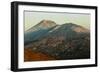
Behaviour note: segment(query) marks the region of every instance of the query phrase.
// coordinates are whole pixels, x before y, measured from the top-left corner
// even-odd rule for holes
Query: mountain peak
[[[79,25],[72,23],[66,23],[62,25],[61,25],[59,29],[56,29],[62,31],[63,30],[64,31],[68,30],[69,32],[69,30],[79,33],[85,33],[89,32],[89,30]]]
[[[68,23],[64,24],[64,25],[72,29],[76,32],[81,32],[79,33],[84,32],[89,32],[89,30],[79,25],[72,23]]]
[[[63,26],[70,26],[68,27],[76,26],[77,27],[78,26],[79,28],[79,25],[72,23],[64,23]]]
[[[37,27],[49,28],[53,27],[57,25],[54,21],[48,20],[43,20],[39,22],[36,26]]]
[[[39,23],[44,23],[44,24],[48,23],[52,23],[57,24],[55,22],[50,20],[44,20],[46,19],[43,20]]]
[[[36,25],[32,27],[28,30],[25,32],[29,32],[36,31],[42,29],[48,29],[53,27],[57,25],[54,21],[48,20],[43,20],[41,21]]]
[[[39,22],[38,25],[41,25],[39,24],[46,26],[52,25],[50,26],[55,25],[57,24],[53,21],[49,20],[43,20]]]

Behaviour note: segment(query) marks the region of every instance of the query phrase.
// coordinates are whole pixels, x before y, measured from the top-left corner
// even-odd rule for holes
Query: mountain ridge
[[[38,23],[38,24],[26,31],[25,35],[24,33],[25,38],[25,42],[28,42],[26,41],[31,42],[35,40],[42,39],[42,38],[48,36],[46,37],[51,37],[54,36],[52,37],[56,36],[54,37],[61,36],[70,37],[70,34],[72,36],[76,36],[77,34],[84,33],[89,33],[89,30],[79,25],[72,23],[67,23],[60,25],[56,24],[54,21],[48,20],[43,20]]]
[[[43,28],[43,29],[47,29],[57,25],[54,21],[48,20],[43,20],[41,21],[34,26],[27,30],[26,31],[26,32],[30,32],[35,30]]]

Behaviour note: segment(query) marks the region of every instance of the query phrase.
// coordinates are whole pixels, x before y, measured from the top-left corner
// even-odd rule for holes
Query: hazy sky
[[[25,30],[26,30],[39,23],[40,21],[45,20],[51,20],[55,22],[60,25],[66,23],[75,23],[75,24],[83,26],[89,29],[90,25],[90,14],[84,14],[80,13],[82,14],[74,13],[62,13],[48,12],[39,12],[29,11],[25,11],[24,14],[25,19],[24,22],[25,20],[24,24],[25,23],[24,27],[25,25]]]

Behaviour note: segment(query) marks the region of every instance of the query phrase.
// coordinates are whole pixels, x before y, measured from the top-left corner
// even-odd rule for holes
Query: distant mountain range
[[[25,30],[24,37],[24,41],[25,49],[30,48],[34,51],[32,52],[36,51],[44,54],[49,55],[57,59],[75,59],[90,58],[90,31],[87,29],[79,25],[73,23],[69,23],[61,24],[62,25],[57,24],[53,21],[49,20],[43,20],[36,25],[32,27],[26,31]]]

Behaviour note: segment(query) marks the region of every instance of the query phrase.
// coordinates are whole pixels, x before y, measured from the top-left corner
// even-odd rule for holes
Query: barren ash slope
[[[53,21],[48,20],[44,20],[42,21],[33,27],[26,31],[24,37],[25,35],[25,49],[28,48],[30,48],[34,54],[34,52],[38,52],[49,56],[50,57],[54,57],[52,58],[57,60],[70,59],[83,59],[90,58],[90,34],[89,30],[79,25],[72,23],[67,23],[60,25],[57,24]]]

